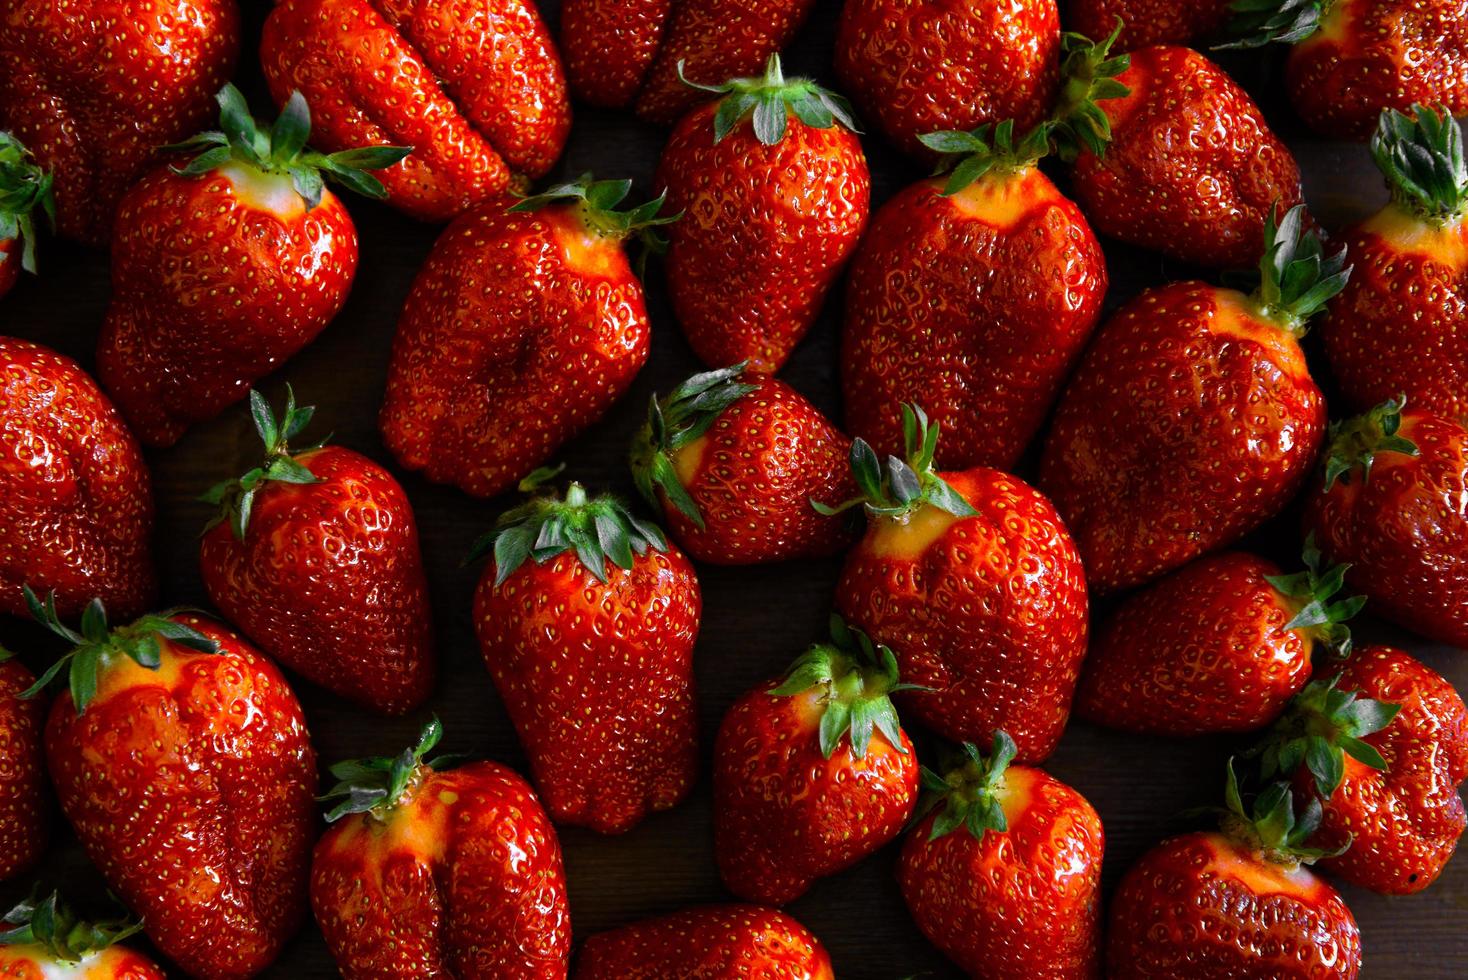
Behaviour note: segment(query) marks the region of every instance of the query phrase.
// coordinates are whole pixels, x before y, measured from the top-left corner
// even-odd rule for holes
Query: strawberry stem
[[[49,226],[55,228],[55,210],[52,177],[35,164],[28,150],[10,132],[0,132],[0,243],[17,240],[21,247],[21,263],[24,270],[33,274],[37,271],[35,255],[36,241],[35,215],[38,210],[45,215]]]
[[[314,406],[296,406],[293,391],[288,383],[285,409],[278,422],[263,395],[252,389],[249,394],[252,419],[266,449],[264,462],[237,479],[219,482],[202,495],[199,500],[218,506],[219,511],[205,527],[205,532],[222,522],[228,521],[237,540],[244,540],[258,491],[270,481],[302,485],[320,482],[306,466],[298,461],[289,449],[288,441],[303,430],[314,415]],[[324,438],[306,451],[318,449],[326,443]]]
[[[1468,169],[1465,165],[1461,129],[1447,108],[1413,105],[1411,115],[1388,108],[1382,112],[1370,146],[1373,158],[1385,177],[1394,201],[1401,207],[1438,226],[1461,218],[1468,207]]]
[[[903,404],[902,411],[906,459],[888,456],[884,467],[879,462],[876,453],[866,441],[860,438],[854,440],[850,454],[850,465],[854,479],[861,493],[853,499],[834,505],[812,500],[812,507],[823,516],[832,516],[859,505],[865,506],[867,514],[901,519],[924,506],[931,505],[957,517],[975,515],[975,509],[937,473],[933,466],[940,426],[930,422],[921,408],[914,404]]]
[[[1314,640],[1327,646],[1336,658],[1343,658],[1349,654],[1351,647],[1351,633],[1347,622],[1359,612],[1366,602],[1366,596],[1356,596],[1332,602],[1331,598],[1343,588],[1348,564],[1338,564],[1325,568],[1322,554],[1312,534],[1306,538],[1302,553],[1305,570],[1289,575],[1267,576],[1266,581],[1283,597],[1296,607],[1295,615],[1281,628],[1286,631],[1301,630]]]
[[[1329,491],[1339,479],[1349,483],[1358,469],[1363,486],[1368,481],[1376,455],[1390,452],[1412,457],[1419,455],[1418,447],[1410,440],[1397,434],[1406,400],[1404,395],[1399,395],[1356,417],[1331,423],[1325,451],[1324,490]]]
[[[671,215],[658,214],[665,202],[666,192],[634,208],[618,211],[617,206],[626,198],[632,187],[632,180],[596,180],[590,172],[581,175],[576,181],[552,186],[541,193],[524,197],[507,210],[512,213],[530,213],[555,204],[575,204],[585,226],[600,236],[620,241],[635,235],[644,247],[639,260],[639,276],[647,254],[663,254],[667,248],[667,240],[655,229],[674,223],[682,217],[682,212]]]
[[[0,945],[39,945],[59,963],[73,965],[140,931],[142,927],[141,921],[131,919],[125,912],[116,919],[94,922],[79,919],[69,905],[62,900],[58,892],[54,891],[42,900],[35,894],[21,902],[4,915],[3,923],[11,928],[0,931]]]
[[[718,85],[706,85],[691,81],[684,74],[684,62],[680,61],[677,67],[679,78],[686,84],[699,90],[726,96],[718,102],[713,121],[715,143],[722,142],[745,117],[750,117],[755,136],[763,145],[776,145],[783,139],[788,127],[788,115],[793,114],[805,125],[818,129],[827,129],[838,123],[853,132],[860,132],[850,105],[846,99],[807,78],[785,79],[778,54],[771,54],[762,76],[733,79]]]
[[[1329,679],[1312,681],[1297,695],[1266,737],[1246,753],[1246,757],[1259,757],[1261,779],[1291,778],[1302,765],[1309,770],[1321,798],[1329,800],[1344,779],[1344,757],[1348,754],[1363,764],[1383,771],[1388,767],[1380,753],[1362,739],[1386,728],[1400,711],[1400,705],[1362,697],[1360,691],[1338,690],[1341,674]]]
[[[929,841],[939,839],[962,827],[976,840],[981,841],[988,830],[1004,834],[1008,829],[1002,799],[1005,772],[1017,753],[1017,748],[1011,737],[1001,729],[993,733],[993,752],[986,758],[973,743],[963,743],[959,758],[941,775],[926,767],[922,768],[922,784],[929,795],[919,810],[921,816],[942,805],[943,809],[935,819],[928,837]]]
[[[444,755],[425,761],[426,755],[438,745],[444,733],[439,719],[435,716],[423,728],[416,743],[395,757],[374,757],[340,762],[330,767],[328,772],[339,781],[329,790],[317,798],[318,802],[340,801],[324,815],[327,822],[334,822],[349,814],[366,813],[383,820],[392,809],[410,800],[415,790],[430,772],[442,770],[462,760],[462,756]]]

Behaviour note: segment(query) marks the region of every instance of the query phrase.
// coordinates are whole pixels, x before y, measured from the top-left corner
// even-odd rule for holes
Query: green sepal
[[[141,930],[142,922],[131,919],[125,912],[116,919],[93,922],[80,919],[56,891],[43,898],[34,894],[11,909],[1,921],[8,927],[0,931],[0,945],[39,945],[59,963],[78,964],[88,956],[101,951]]]
[[[443,729],[436,715],[423,728],[416,743],[394,757],[371,757],[340,762],[331,766],[328,771],[337,782],[325,793],[317,797],[318,802],[338,801],[324,816],[331,823],[353,813],[373,813],[380,816],[403,800],[411,788],[424,774],[424,770],[440,771],[462,760],[462,755],[441,755],[425,761],[425,757],[436,747],[442,737]]]
[[[910,513],[925,505],[932,505],[957,517],[967,517],[977,513],[969,503],[938,475],[933,466],[940,426],[930,422],[921,408],[914,404],[902,404],[902,414],[906,460],[889,455],[883,465],[869,444],[861,438],[854,439],[850,455],[852,474],[860,493],[857,498],[834,505],[812,500],[812,507],[823,516],[831,516],[863,504],[869,514],[881,516],[898,516]]]
[[[282,415],[277,419],[264,396],[258,390],[250,389],[249,402],[252,420],[265,448],[265,461],[236,479],[221,481],[198,498],[203,502],[215,505],[220,509],[205,527],[205,532],[222,522],[228,522],[237,540],[244,540],[257,494],[266,483],[277,482],[303,485],[321,482],[305,465],[298,461],[289,449],[289,440],[300,434],[313,418],[314,406],[297,406],[292,389],[288,383],[286,404]],[[304,451],[319,449],[326,442],[322,440]]]
[[[33,274],[37,271],[35,252],[37,241],[35,218],[38,211],[46,217],[48,228],[55,228],[55,209],[52,176],[44,171],[34,162],[30,153],[13,134],[0,130],[0,241],[18,241],[21,248],[21,265],[24,270]]]
[[[1259,315],[1297,337],[1305,335],[1307,320],[1325,308],[1326,303],[1343,289],[1349,280],[1352,267],[1346,264],[1347,252],[1345,245],[1328,255],[1318,234],[1306,226],[1306,205],[1295,205],[1276,222],[1277,203],[1266,216],[1264,230],[1264,249],[1257,269],[1229,277],[1241,287],[1254,286],[1251,298]]]
[[[1431,222],[1438,223],[1461,216],[1468,205],[1468,168],[1465,164],[1461,129],[1447,108],[1413,105],[1411,115],[1389,108],[1382,112],[1371,142],[1371,152],[1397,204]]]
[[[1385,453],[1395,453],[1411,457],[1419,456],[1418,447],[1410,440],[1397,434],[1401,424],[1401,414],[1407,402],[1404,394],[1384,402],[1359,416],[1330,424],[1324,455],[1324,489],[1329,492],[1338,480],[1350,483],[1358,469],[1362,485],[1368,482],[1376,456]]]
[[[1001,729],[993,733],[991,754],[986,758],[973,743],[965,743],[942,775],[923,766],[921,777],[924,797],[916,816],[921,817],[938,809],[928,837],[931,842],[963,828],[976,840],[981,840],[986,832],[1006,833],[1008,828],[1000,796],[1004,783],[1004,773],[1017,754],[1017,748],[1011,737]]]
[[[1344,756],[1348,754],[1371,768],[1384,770],[1388,767],[1379,752],[1362,739],[1386,728],[1400,711],[1400,705],[1362,697],[1360,691],[1343,691],[1338,688],[1341,674],[1326,680],[1313,680],[1297,694],[1266,736],[1245,755],[1259,758],[1259,771],[1262,779],[1291,778],[1303,764],[1309,771],[1322,798],[1329,800],[1342,781],[1344,774]]]
[[[1129,95],[1131,90],[1116,78],[1130,67],[1129,54],[1112,55],[1111,51],[1123,28],[1123,21],[1118,17],[1113,32],[1101,41],[1094,41],[1079,33],[1068,32],[1061,35],[1062,64],[1060,92],[1048,125],[1056,153],[1063,161],[1073,162],[1084,149],[1099,157],[1104,156],[1112,137],[1111,122],[1099,102]]]
[[[1349,564],[1337,564],[1326,567],[1312,532],[1306,539],[1301,553],[1305,569],[1289,575],[1265,576],[1266,580],[1276,591],[1298,604],[1298,611],[1283,627],[1284,631],[1303,630],[1315,641],[1323,644],[1339,659],[1350,654],[1352,641],[1348,621],[1360,612],[1366,601],[1366,596],[1356,596],[1330,601],[1343,587]]]
[[[787,132],[787,114],[793,114],[805,125],[819,129],[830,128],[838,123],[854,133],[860,132],[849,101],[808,78],[786,79],[783,74],[779,54],[771,54],[762,76],[735,79],[716,85],[699,84],[686,79],[683,60],[677,64],[678,75],[685,84],[702,91],[725,96],[718,103],[713,119],[714,143],[722,142],[745,117],[750,117],[755,136],[763,145],[777,145]]]
[[[1277,864],[1313,863],[1319,859],[1338,856],[1350,846],[1350,841],[1335,850],[1308,847],[1306,843],[1319,827],[1324,810],[1319,799],[1312,795],[1298,814],[1293,793],[1287,780],[1270,781],[1246,804],[1231,756],[1226,766],[1225,805],[1221,812],[1221,827],[1225,833]]]
[[[581,175],[576,181],[555,185],[537,194],[526,196],[507,209],[511,212],[520,213],[533,212],[553,204],[578,204],[583,221],[599,235],[619,241],[634,237],[642,244],[643,249],[637,260],[637,271],[640,276],[644,273],[647,254],[664,254],[668,246],[667,239],[656,229],[677,222],[682,216],[682,212],[670,215],[659,215],[666,199],[666,191],[657,197],[633,208],[622,210],[617,209],[631,191],[632,180],[596,180],[590,172]]]
[[[926,147],[941,154],[934,174],[949,174],[942,194],[947,197],[957,193],[992,171],[1017,172],[1028,169],[1050,152],[1050,132],[1054,124],[1046,120],[1022,135],[1017,144],[1014,138],[1014,120],[1010,119],[995,125],[985,124],[971,131],[941,131],[922,135],[918,138]]]
[[[1229,7],[1233,14],[1226,31],[1234,40],[1214,46],[1219,49],[1245,49],[1261,47],[1272,43],[1295,44],[1311,36],[1318,30],[1325,7],[1330,0],[1234,0]]]

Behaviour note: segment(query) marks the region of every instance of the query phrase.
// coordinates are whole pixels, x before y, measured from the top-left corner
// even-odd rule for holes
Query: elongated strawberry
[[[820,941],[792,917],[780,911],[755,905],[730,904],[695,907],[594,935],[586,940],[579,955],[574,980],[701,980],[705,977],[748,977],[763,980],[834,980],[830,959]]]
[[[44,768],[42,736],[46,709],[45,700],[38,698],[23,699],[18,696],[31,688],[37,679],[7,650],[0,646],[0,770],[6,777],[0,784],[0,881],[12,879],[30,870],[41,860],[50,839],[50,817]]]
[[[635,483],[651,505],[660,507],[675,538],[697,560],[717,564],[747,564],[835,554],[848,545],[855,533],[846,519],[817,512],[810,502],[847,499],[857,491],[847,462],[851,441],[799,393],[782,381],[762,376],[745,376],[741,365],[695,375],[664,397],[651,400],[648,422],[634,439],[630,460]]]
[[[1315,233],[1305,230],[1303,207],[1296,207],[1278,224],[1267,220],[1259,287],[1249,294],[1196,282],[1177,283],[1145,292],[1126,305],[1100,329],[1059,403],[1042,456],[1039,486],[1052,497],[1085,558],[1088,580],[1099,593],[1144,583],[1207,552],[1227,546],[1278,512],[1306,479],[1325,431],[1325,404],[1298,344],[1310,318],[1349,278],[1343,251],[1327,255]]]
[[[1119,53],[1161,44],[1187,45],[1217,36],[1230,18],[1230,0],[1191,0],[1185,4],[1173,0],[1068,0],[1064,7],[1064,23],[1072,31],[1089,38],[1106,37],[1116,29],[1118,19],[1123,24],[1115,45]]]
[[[756,688],[735,702],[721,724],[715,748],[714,793],[715,853],[726,888],[742,898],[778,905],[797,899],[815,879],[844,870],[894,839],[908,820],[917,797],[919,765],[889,696],[902,689],[893,652],[832,616],[830,642],[813,645],[784,675]]]
[[[446,769],[448,758],[426,759],[443,734],[436,718],[423,731],[417,744],[397,756],[337,763],[330,770],[339,781],[323,799],[337,802],[326,818],[333,823],[314,849],[310,890],[312,909],[341,975],[348,980],[422,980],[450,976],[466,980],[561,980],[566,977],[570,948],[570,920],[560,848],[553,827],[528,784],[510,768],[488,760]]]
[[[662,198],[626,211],[614,210],[630,190],[631,181],[593,181],[587,174],[575,183],[556,186],[507,208],[503,202],[486,204],[455,221],[441,236],[417,276],[397,328],[380,422],[384,440],[404,468],[423,471],[430,481],[454,483],[469,494],[488,498],[510,487],[550,457],[560,445],[599,418],[627,390],[649,353],[649,327],[642,287],[623,251],[622,241],[634,233],[649,247],[659,247],[654,228],[675,219],[657,217]]]
[[[51,176],[34,162],[29,152],[12,134],[0,130],[0,298],[15,285],[21,270],[36,273],[37,215],[43,216],[49,225],[55,225],[55,207]]]
[[[401,714],[423,703],[432,688],[435,672],[432,617],[414,513],[404,490],[384,468],[351,449],[320,445],[294,453],[288,443],[309,424],[315,409],[296,406],[289,386],[285,411],[277,421],[263,395],[250,391],[253,420],[266,450],[264,461],[238,479],[216,484],[204,498],[221,509],[200,543],[200,572],[212,603],[276,660],[336,693],[382,713]]]
[[[116,944],[141,930],[141,923],[122,918],[96,922],[81,921],[55,891],[43,898],[33,898],[23,901],[4,916],[3,923],[7,928],[0,932],[0,976],[22,980],[165,980],[166,975],[162,969],[140,953]]]
[[[944,775],[922,769],[929,813],[908,832],[897,873],[904,900],[923,934],[973,977],[1003,978],[1047,977],[1056,980],[1081,980],[1098,976],[1101,956],[1100,876],[1105,837],[1100,818],[1083,795],[1038,769],[1010,764],[1017,753],[1014,741],[1001,731],[993,733],[994,754],[986,759],[970,742]]]

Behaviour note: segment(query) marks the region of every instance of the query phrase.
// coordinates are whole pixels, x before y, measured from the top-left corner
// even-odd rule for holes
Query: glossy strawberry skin
[[[1189,48],[1162,46],[1133,51],[1129,68],[1116,79],[1131,90],[1129,95],[1099,102],[1112,125],[1112,140],[1103,158],[1083,150],[1074,163],[1072,190],[1097,232],[1194,264],[1219,268],[1246,268],[1259,260],[1265,219],[1277,204],[1280,213],[1302,202],[1300,174],[1291,152],[1272,132],[1254,102],[1218,65]]]
[[[949,469],[975,466],[1012,467],[1041,425],[1099,318],[1108,280],[1101,247],[1078,209],[1036,168],[1013,173],[987,175],[951,197],[942,197],[943,179],[921,182],[900,192],[879,210],[853,265],[848,281],[841,364],[848,427],[882,454],[900,454],[903,444],[900,405],[917,402],[942,429],[936,460]]]
[[[559,35],[569,87],[576,99],[595,106],[621,108],[632,104],[658,55],[671,14],[675,7],[674,0],[566,0],[561,4]],[[741,74],[752,75],[760,66],[756,62]],[[726,79],[720,78],[710,84],[718,84]],[[677,4],[679,10],[690,5]]]
[[[1020,132],[1040,121],[1050,110],[1059,82],[1059,18],[1055,0],[1020,0],[1006,5],[976,4],[961,0],[915,3],[910,0],[846,0],[836,38],[835,69],[846,93],[855,101],[862,114],[909,155],[927,156],[918,136],[939,130],[970,130],[982,124],[1014,119]]]
[[[119,207],[113,242],[113,294],[98,342],[98,374],[145,445],[171,446],[192,423],[211,418],[246,395],[249,388],[314,339],[345,303],[356,268],[358,253],[356,230],[343,204],[328,190],[310,211],[285,176],[246,176],[241,167],[230,164],[201,177],[181,176],[165,165],[153,171],[125,195]]]
[[[6,774],[0,784],[0,881],[6,881],[28,872],[39,862],[45,851],[50,837],[50,818],[42,744],[46,707],[44,698],[22,700],[17,696],[35,683],[36,677],[16,659],[0,660],[0,771]]]
[[[1157,45],[1191,45],[1196,41],[1217,37],[1230,18],[1230,0],[1194,0],[1188,3],[1178,3],[1174,0],[1070,0],[1065,9],[1065,28],[1095,40],[1106,38],[1115,30],[1118,17],[1124,23],[1113,49],[1117,53]]]
[[[947,739],[987,744],[995,728],[1007,731],[1017,744],[1020,761],[1038,761],[1053,752],[1067,721],[1087,637],[1087,589],[1079,553],[1051,503],[1022,481],[994,470],[979,468],[941,475],[979,514],[957,519],[928,505],[905,524],[873,519],[863,540],[849,554],[837,588],[836,609],[850,624],[893,649],[905,682],[932,689],[900,694],[902,708]]]
[[[45,737],[48,764],[61,809],[110,888],[146,923],[146,932],[157,948],[192,976],[222,980],[248,977],[267,967],[304,918],[317,776],[302,709],[275,665],[242,638],[214,622],[186,613],[172,617],[220,645],[218,654],[198,653],[160,639],[163,663],[155,673],[121,657],[104,665],[96,699],[78,716],[69,693],[62,693],[51,709]]]
[[[667,283],[675,314],[694,352],[713,369],[746,362],[751,372],[776,373],[815,320],[824,299],[860,239],[869,214],[870,175],[857,135],[838,123],[824,129],[811,127],[789,113],[785,135],[770,147],[758,140],[749,119],[739,123],[722,141],[714,142],[715,103],[693,109],[679,122],[663,152],[655,183],[668,192],[668,210],[684,217],[668,228]]]
[[[1095,632],[1076,699],[1076,714],[1087,720],[1131,732],[1173,736],[1252,731],[1271,723],[1309,680],[1313,642],[1298,631],[1281,629],[1297,613],[1294,605],[1265,580],[1282,572],[1270,561],[1245,553],[1233,552],[1203,557],[1128,598]]]
[[[431,692],[435,672],[432,615],[414,515],[405,491],[383,467],[350,449],[330,446],[293,457],[320,481],[311,485],[266,481],[255,496],[245,540],[237,540],[227,520],[206,532],[201,544],[200,571],[212,603],[277,661],[351,700],[384,714],[402,714],[421,704]]]
[[[59,963],[45,947],[38,944],[0,946],[0,978],[7,980],[50,980],[54,977],[84,976],[69,971],[75,969],[74,965]],[[157,965],[141,954],[124,946],[110,946],[89,958],[85,964],[85,980],[166,980],[167,974]]]
[[[1332,887],[1301,866],[1293,871],[1269,863],[1218,833],[1193,833],[1161,842],[1128,870],[1111,902],[1107,951],[1107,976],[1116,980],[1167,980],[1178,977],[1227,977],[1241,980],[1350,980],[1358,975],[1361,961],[1360,933],[1348,907]]]
[[[1325,431],[1325,404],[1297,342],[1282,328],[1257,319],[1244,295],[1192,281],[1149,290],[1123,307],[1098,332],[1058,405],[1041,461],[1040,487],[1053,499],[1085,558],[1088,580],[1097,592],[1109,592],[1146,582],[1205,553],[1230,544],[1283,508],[1309,473]],[[1249,414],[1241,419],[1239,407],[1248,405]]]
[[[313,144],[331,152],[371,145],[407,145],[415,149],[403,162],[378,173],[394,206],[421,220],[443,221],[506,192],[516,183],[545,174],[560,155],[570,129],[571,116],[560,59],[534,4],[521,0],[472,3],[459,0],[282,0],[271,12],[262,37],[261,62],[274,99],[282,106],[293,90],[301,90],[312,108]]]
[[[507,201],[495,201],[465,215],[444,231],[418,274],[402,314],[394,342],[380,424],[384,440],[405,469],[420,470],[433,482],[453,483],[472,496],[490,497],[512,486],[603,413],[625,392],[648,357],[650,328],[641,287],[618,243],[587,229],[569,205],[553,205],[533,213],[506,213]]]
[[[28,615],[21,588],[26,583],[43,596],[55,591],[57,610],[63,618],[75,618],[94,595],[119,617],[141,613],[156,591],[150,544],[153,522],[151,479],[139,447],[112,403],[74,361],[37,344],[0,336],[0,552],[0,609],[15,615]]]
[[[233,73],[240,46],[240,14],[236,0],[8,0],[0,24],[0,129],[9,129],[30,149],[43,169],[54,175],[58,231],[63,235],[97,247],[107,245],[119,198],[156,158],[158,148],[185,139],[206,126],[215,112],[213,97]]]
[[[762,980],[834,980],[830,959],[819,940],[788,914],[756,905],[731,904],[696,907],[594,935],[586,940],[579,955],[573,980],[697,980],[704,977],[747,977]]]
[[[927,938],[971,975],[1010,980],[1044,977],[1054,980],[1088,980],[1099,976],[1101,949],[1100,876],[1105,837],[1100,818],[1088,801],[1072,788],[1037,769],[1013,765],[1004,772],[1006,832],[987,831],[979,841],[963,828],[929,841],[937,811],[916,824],[905,839],[897,871],[898,882],[909,911]]]
[[[408,799],[390,810],[384,820],[368,814],[349,815],[326,832],[316,846],[311,871],[311,908],[343,977],[353,980],[388,977],[416,980],[449,976],[470,980],[555,980],[566,977],[570,948],[570,919],[560,847],[552,825],[528,784],[512,770],[495,762],[476,762],[443,772],[425,771],[410,789]]]

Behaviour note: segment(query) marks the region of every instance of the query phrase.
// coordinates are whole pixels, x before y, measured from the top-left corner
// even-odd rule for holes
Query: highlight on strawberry
[[[17,977],[84,976],[93,980],[165,980],[166,975],[160,967],[138,952],[118,944],[142,930],[141,922],[124,915],[114,919],[95,921],[82,920],[55,890],[43,897],[37,892],[11,909],[0,922],[0,972]]]

